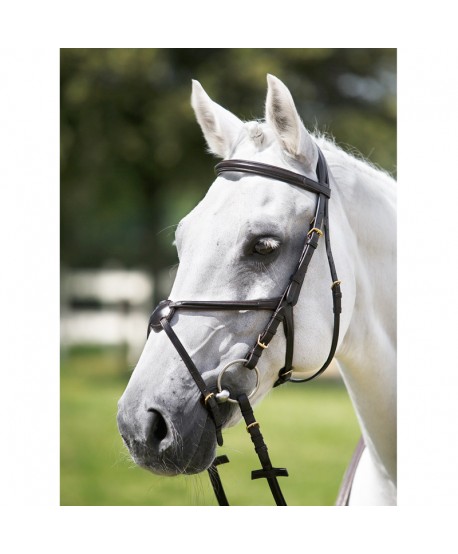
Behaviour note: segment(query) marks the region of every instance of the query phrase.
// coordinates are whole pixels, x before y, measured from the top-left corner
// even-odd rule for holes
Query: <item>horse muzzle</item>
[[[157,406],[131,412],[124,396],[118,403],[117,425],[123,440],[136,464],[156,474],[165,475],[192,474],[202,472],[210,466],[215,455],[216,447],[214,424],[203,406],[197,410],[192,424],[189,417],[177,418],[176,413],[172,418],[164,407]]]

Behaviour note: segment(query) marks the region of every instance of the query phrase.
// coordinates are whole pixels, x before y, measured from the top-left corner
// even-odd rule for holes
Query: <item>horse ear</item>
[[[309,168],[314,170],[318,159],[318,154],[313,140],[303,124],[300,118],[291,94],[289,90],[282,81],[272,75],[268,74],[267,77],[268,87],[266,103],[265,119],[275,131],[284,149],[290,156],[304,164]]]
[[[225,158],[229,156],[231,149],[243,126],[243,122],[230,112],[211,100],[198,81],[192,80],[192,88],[191,103],[195,113],[198,122],[203,132],[206,141],[211,152],[220,157]]]

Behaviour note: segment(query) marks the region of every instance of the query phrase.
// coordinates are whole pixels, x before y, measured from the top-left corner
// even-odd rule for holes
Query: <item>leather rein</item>
[[[257,364],[263,352],[267,349],[279,326],[282,322],[286,341],[285,364],[279,371],[274,388],[288,381],[296,383],[309,381],[321,375],[332,361],[337,347],[339,334],[342,293],[336,271],[330,244],[328,204],[331,194],[327,164],[319,147],[316,172],[318,180],[314,181],[305,176],[279,167],[252,161],[232,159],[222,161],[215,166],[216,175],[220,176],[227,172],[237,172],[256,175],[284,182],[317,194],[315,214],[309,227],[297,266],[282,295],[271,299],[236,301],[179,301],[165,300],[159,303],[149,319],[147,337],[153,331],[158,332],[164,330],[189,371],[202,395],[202,400],[215,425],[217,444],[223,446],[222,423],[219,404],[227,401],[238,403],[263,469],[252,471],[252,479],[266,478],[277,505],[287,505],[276,477],[289,475],[286,469],[273,467],[257,421],[254,416],[249,400],[257,390],[260,378]],[[263,310],[272,311],[272,315],[245,358],[232,361],[223,368],[217,380],[217,390],[209,388],[185,348],[172,328],[171,321],[176,310],[220,311]],[[333,302],[334,323],[333,334],[329,354],[323,365],[309,377],[299,379],[293,378],[294,325],[293,308],[297,302],[311,259],[321,237],[324,237],[326,250],[332,282],[331,286]],[[234,363],[242,364],[249,370],[256,370],[256,387],[248,396],[243,393],[234,398],[230,398],[230,392],[222,387],[222,378],[226,370]],[[220,505],[229,505],[216,466],[229,461],[226,456],[218,456],[208,470],[213,489]]]

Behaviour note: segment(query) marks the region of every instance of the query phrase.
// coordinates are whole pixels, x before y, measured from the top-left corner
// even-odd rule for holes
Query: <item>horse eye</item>
[[[276,239],[270,238],[266,238],[258,241],[254,246],[254,252],[262,255],[266,255],[270,254],[276,250],[280,247],[280,242]]]

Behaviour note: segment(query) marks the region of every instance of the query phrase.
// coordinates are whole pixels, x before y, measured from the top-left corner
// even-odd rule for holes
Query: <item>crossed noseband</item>
[[[158,332],[164,330],[188,369],[202,395],[202,399],[215,424],[217,443],[223,445],[222,431],[222,421],[218,405],[227,401],[238,403],[257,453],[264,469],[252,472],[252,479],[262,477],[266,478],[278,505],[286,505],[276,480],[277,476],[287,475],[287,470],[280,468],[273,468],[257,422],[254,417],[249,400],[255,393],[259,384],[259,374],[257,364],[263,352],[267,349],[279,326],[282,322],[286,341],[285,365],[280,369],[274,387],[289,381],[294,382],[306,382],[320,375],[328,367],[334,356],[338,342],[342,295],[331,250],[329,228],[328,204],[331,194],[327,165],[322,152],[318,149],[318,159],[316,171],[318,182],[297,173],[271,165],[245,160],[225,160],[215,165],[215,171],[218,177],[226,172],[238,172],[260,176],[281,181],[317,194],[315,215],[310,224],[306,234],[303,248],[295,270],[281,296],[270,299],[235,301],[179,301],[165,300],[159,303],[149,319],[147,335],[152,331]],[[228,311],[265,310],[273,312],[271,317],[244,358],[231,361],[221,371],[217,379],[217,390],[210,390],[194,363],[172,328],[170,323],[176,310],[191,311]],[[297,303],[309,264],[321,237],[324,237],[332,283],[331,288],[333,301],[334,327],[329,355],[321,368],[307,378],[299,379],[292,378],[293,367],[294,329],[293,308]],[[223,388],[222,379],[226,370],[235,363],[242,364],[247,370],[254,370],[256,374],[256,385],[249,395],[241,394],[234,398]],[[226,457],[220,457],[215,460],[210,476],[220,505],[228,505],[216,470],[216,465],[228,461]]]

